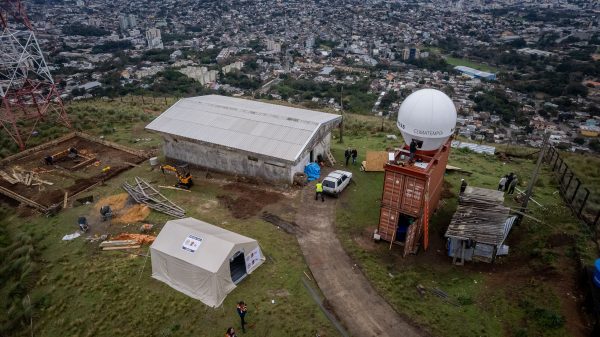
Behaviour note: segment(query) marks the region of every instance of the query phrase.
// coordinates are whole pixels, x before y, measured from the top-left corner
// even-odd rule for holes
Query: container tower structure
[[[70,123],[62,101],[43,54],[35,35],[34,28],[29,20],[23,3],[19,0],[0,0],[0,97],[2,101],[0,108],[0,127],[9,134],[20,150],[25,149],[28,141],[41,121],[50,117],[55,118],[56,122],[64,125],[70,128]]]
[[[455,130],[457,114],[454,104],[450,98],[440,91],[432,89],[422,89],[408,96],[403,102],[399,109],[397,125],[402,134],[405,144],[394,152],[394,159],[385,165],[384,184],[382,193],[379,224],[375,237],[390,242],[390,248],[396,244],[404,247],[404,256],[415,253],[421,245],[426,250],[429,244],[429,220],[437,207],[443,187],[443,179],[451,147],[451,138]],[[413,140],[418,144],[417,151],[411,159],[410,145]]]

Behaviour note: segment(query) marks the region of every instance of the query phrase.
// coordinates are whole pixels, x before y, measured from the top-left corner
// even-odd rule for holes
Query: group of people
[[[348,166],[350,158],[352,158],[352,164],[355,165],[358,154],[357,150],[354,148],[347,148],[344,153],[345,159],[345,165]]]
[[[247,312],[247,307],[244,301],[240,301],[237,305],[237,306],[236,310],[241,320],[242,333],[243,331],[245,334],[245,327],[246,323],[245,320],[245,316]],[[225,337],[237,337],[235,330],[233,327],[229,327],[226,332]]]
[[[506,194],[512,195],[518,183],[518,180],[517,175],[512,172],[511,173],[504,176],[500,179],[498,187],[498,191],[503,191],[508,193]]]

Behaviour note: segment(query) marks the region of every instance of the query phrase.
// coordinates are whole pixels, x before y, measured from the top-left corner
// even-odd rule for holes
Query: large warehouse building
[[[494,80],[496,80],[496,74],[482,71],[472,68],[465,66],[455,66],[454,69],[472,78],[480,78],[493,81]]]
[[[341,121],[341,116],[321,112],[217,95],[208,95],[181,99],[149,124],[146,129],[160,133],[164,139],[164,153],[167,158],[216,171],[258,178],[264,180],[291,183],[296,172],[303,172],[305,165],[317,159],[318,155],[325,155],[330,150],[331,132]]]

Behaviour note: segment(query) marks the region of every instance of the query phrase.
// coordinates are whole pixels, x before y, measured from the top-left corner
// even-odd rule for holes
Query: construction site
[[[4,1],[0,55],[6,61],[0,69],[0,127],[20,151],[0,160],[0,311],[0,336],[218,336],[231,326],[252,336],[567,336],[598,335],[600,323],[600,263],[592,264],[598,255],[598,217],[585,210],[590,191],[579,178],[574,193],[561,157],[557,172],[558,151],[544,143],[541,149],[522,148],[524,155],[498,151],[492,144],[472,144],[456,138],[457,111],[452,99],[439,90],[423,89],[410,94],[400,105],[396,122],[377,117],[318,111],[220,95],[188,97],[158,106],[104,99],[70,103],[71,117],[62,101],[21,1]],[[87,119],[86,134],[75,130],[88,112],[99,120],[121,114],[113,125],[104,127]],[[60,126],[62,134],[40,136],[41,125]],[[508,175],[521,178],[503,189],[497,185]],[[247,310],[249,324],[244,323],[241,307]],[[582,202],[576,197],[579,190],[587,192]]]
[[[7,197],[36,209],[43,213],[55,212],[68,202],[77,198],[83,192],[138,164],[146,158],[143,151],[134,150],[126,147],[81,133],[77,132],[24,151],[0,161],[0,193]]]

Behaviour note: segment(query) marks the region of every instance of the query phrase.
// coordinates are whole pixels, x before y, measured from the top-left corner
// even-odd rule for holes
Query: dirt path
[[[326,198],[325,202],[314,201],[313,184],[309,184],[302,192],[302,200],[295,221],[302,230],[298,234],[298,240],[304,255],[321,291],[351,335],[364,337],[375,336],[384,336],[397,337],[422,336],[426,334],[411,325],[396,313],[388,303],[375,292],[368,281],[345,252],[336,236],[334,227],[335,205],[336,199]]]

